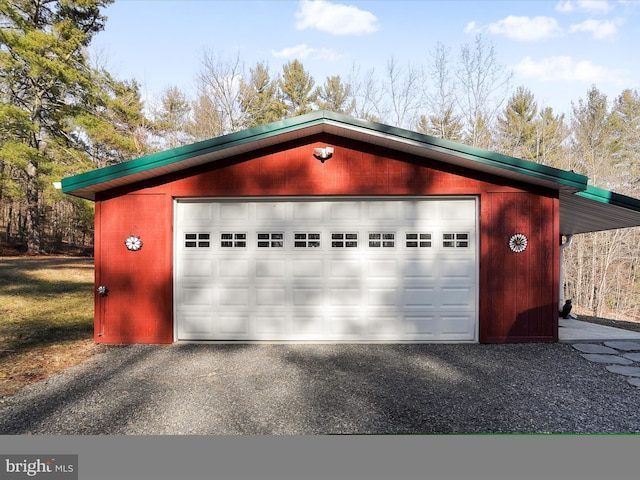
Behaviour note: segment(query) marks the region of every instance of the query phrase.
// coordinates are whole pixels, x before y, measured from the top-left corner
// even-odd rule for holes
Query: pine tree
[[[332,76],[327,78],[325,84],[317,90],[317,104],[320,109],[327,110],[348,115],[352,113],[355,107],[355,100],[352,93],[351,85],[342,83],[340,76]]]
[[[111,3],[111,0],[0,0],[0,111],[7,121],[0,151],[0,162],[9,165],[14,179],[23,189],[27,205],[27,247],[29,252],[40,252],[42,245],[40,223],[40,195],[50,181],[57,164],[73,161],[82,157],[67,152],[75,146],[76,140],[72,134],[73,120],[84,107],[81,102],[82,93],[92,89],[86,55],[86,48],[95,34],[103,29],[106,17],[101,14],[100,9]]]
[[[311,112],[314,104],[317,98],[317,92],[313,89],[315,82],[311,76],[304,69],[303,65],[297,60],[293,60],[283,66],[283,75],[278,81],[279,88],[286,111],[286,117],[293,117],[305,114]]]
[[[497,140],[501,150],[510,155],[533,161],[537,160],[537,129],[536,120],[538,113],[538,106],[531,91],[521,85],[508,100],[504,111],[498,116],[496,128]]]
[[[245,127],[248,128],[273,122],[282,119],[285,114],[285,106],[277,99],[278,87],[276,82],[270,78],[268,67],[262,63],[258,63],[254,69],[250,69],[250,76],[248,80],[241,80],[240,95],[240,103],[245,119]]]

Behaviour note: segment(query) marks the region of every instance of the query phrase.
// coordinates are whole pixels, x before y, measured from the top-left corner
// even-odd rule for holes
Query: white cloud
[[[467,25],[464,30],[465,33],[468,34],[478,33],[482,31],[481,27],[474,21],[470,21]]]
[[[510,16],[490,24],[487,28],[490,33],[503,35],[513,40],[524,41],[536,41],[560,35],[562,31],[555,18],[539,16],[533,18],[524,16]]]
[[[339,54],[333,50],[324,48],[318,49],[310,47],[306,44],[302,44],[296,46],[284,48],[278,51],[274,50],[271,51],[272,55],[277,58],[295,59],[299,59],[301,60],[309,58],[316,60],[319,59],[333,61],[343,58],[346,55]]]
[[[628,84],[629,80],[627,75],[622,70],[609,69],[603,66],[595,64],[587,60],[577,61],[568,56],[555,56],[536,61],[529,57],[524,58],[514,69],[516,73],[528,78],[544,82],[583,83],[594,84],[604,83],[622,86]]]
[[[595,39],[602,39],[613,36],[617,33],[620,21],[601,21],[593,19],[589,19],[579,24],[575,24],[570,27],[571,32],[590,32]]]
[[[372,33],[378,30],[377,19],[372,13],[360,9],[354,6],[332,3],[325,0],[304,0],[300,2],[299,10],[295,15],[297,20],[296,27],[299,30],[303,30],[313,28],[336,35],[359,35]]]
[[[292,58],[305,59],[311,55],[314,51],[314,49],[305,44],[295,46],[291,47],[287,47],[283,49],[278,51],[272,50],[272,55],[277,58]]]
[[[561,12],[568,13],[576,11],[585,11],[594,14],[606,14],[614,8],[609,1],[605,0],[567,0],[565,1],[560,1],[556,6],[556,10]]]

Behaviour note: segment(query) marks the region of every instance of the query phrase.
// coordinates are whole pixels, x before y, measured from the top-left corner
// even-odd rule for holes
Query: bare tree
[[[353,113],[356,117],[366,120],[377,121],[382,121],[384,115],[381,111],[383,94],[381,90],[379,82],[376,78],[374,69],[369,70],[362,75],[360,68],[354,65],[350,74],[348,83],[351,85],[355,102]]]
[[[460,109],[465,117],[467,130],[466,141],[470,145],[482,148],[492,148],[491,127],[508,94],[508,88],[512,76],[498,60],[493,44],[483,39],[481,35],[477,35],[472,46],[467,44],[462,46],[459,59],[455,73],[458,88],[457,101]]]
[[[455,84],[452,73],[450,49],[441,43],[437,43],[435,50],[431,53],[430,62],[427,66],[427,77],[430,81],[424,83],[425,107],[429,113],[421,116],[416,127],[419,132],[454,141],[461,141],[464,126],[462,118],[456,109]]]
[[[389,103],[388,109],[390,113],[390,120],[393,125],[405,128],[412,128],[416,123],[419,110],[423,107],[422,92],[422,77],[418,69],[409,64],[405,67],[401,67],[395,58],[391,57],[387,62],[386,66],[384,86],[385,97]]]
[[[220,122],[219,129],[224,133],[229,133],[237,131],[243,128],[245,123],[240,101],[241,93],[240,84],[244,74],[244,65],[240,58],[239,53],[234,57],[225,57],[209,50],[204,53],[202,60],[202,68],[197,77],[198,103],[194,104],[194,109],[205,104],[216,111],[215,115]],[[208,128],[208,130],[215,130],[215,128]]]

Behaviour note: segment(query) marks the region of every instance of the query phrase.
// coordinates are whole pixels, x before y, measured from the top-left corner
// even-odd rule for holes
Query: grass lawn
[[[47,257],[0,257],[0,398],[12,395],[25,386],[59,371],[80,363],[92,356],[100,348],[93,343],[93,258]]]

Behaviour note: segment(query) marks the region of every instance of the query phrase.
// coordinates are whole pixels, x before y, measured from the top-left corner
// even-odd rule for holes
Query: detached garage
[[[63,179],[63,192],[96,201],[95,236],[96,291],[95,304],[95,341],[102,343],[171,343],[175,341],[431,342],[552,342],[558,339],[560,244],[564,235],[640,225],[640,201],[588,186],[585,176],[399,129],[328,112],[320,111]]]

